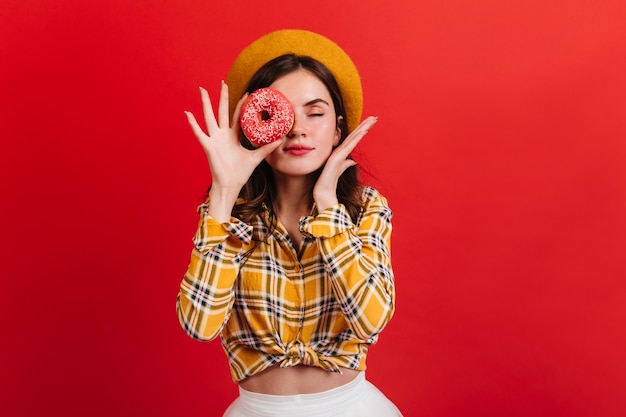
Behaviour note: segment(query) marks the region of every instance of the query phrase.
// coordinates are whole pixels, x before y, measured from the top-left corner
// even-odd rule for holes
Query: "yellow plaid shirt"
[[[299,250],[295,249],[285,229],[279,222],[273,234],[260,243],[246,259],[245,252],[253,247],[252,230],[256,228],[266,231],[267,217],[265,212],[249,225],[234,218],[222,225],[207,214],[207,202],[199,207],[200,220],[189,265],[181,285],[177,300],[177,314],[182,327],[190,337],[204,341],[212,340],[219,334],[229,360],[233,381],[239,381],[276,364],[284,367],[300,364],[317,366],[329,371],[340,372],[340,367],[363,370],[368,349],[391,318],[395,299],[393,275],[390,259],[391,211],[385,198],[371,187],[365,187],[363,193],[363,210],[357,224],[353,223],[344,206],[339,204],[313,216],[301,218],[299,227],[304,236]]]

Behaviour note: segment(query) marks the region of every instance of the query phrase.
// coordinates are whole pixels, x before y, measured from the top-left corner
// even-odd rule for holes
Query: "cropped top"
[[[363,371],[368,348],[377,341],[378,335],[392,317],[395,304],[394,279],[390,259],[391,211],[385,198],[373,188],[363,188],[363,209],[355,225],[341,203],[312,216],[302,217],[299,224],[303,237],[300,248],[295,248],[283,225],[279,221],[274,232],[254,247],[252,228],[260,228],[263,236],[267,230],[267,213],[260,214],[251,225],[234,218],[226,223],[220,223],[207,214],[208,201],[198,207],[200,219],[188,268],[181,283],[176,305],[179,322],[189,337],[208,342],[219,335],[228,358],[233,381],[239,381],[277,364],[283,367],[303,364],[341,373],[340,367]]]

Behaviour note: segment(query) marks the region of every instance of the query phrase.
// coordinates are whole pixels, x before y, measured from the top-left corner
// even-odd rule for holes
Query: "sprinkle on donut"
[[[252,92],[242,107],[240,118],[240,122],[241,128],[244,134],[253,145],[260,146],[270,143],[279,139],[285,135],[291,130],[294,120],[294,113],[291,104],[285,96],[277,90],[270,88],[262,88]]]

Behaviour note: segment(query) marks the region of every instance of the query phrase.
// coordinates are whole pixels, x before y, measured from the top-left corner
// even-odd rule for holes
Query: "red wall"
[[[320,32],[342,44],[361,70],[365,92],[365,113],[379,115],[380,122],[360,146],[357,159],[378,178],[373,182],[387,195],[395,212],[393,253],[398,295],[397,315],[370,354],[368,376],[409,416],[447,417],[470,416],[626,416],[626,282],[626,4],[623,0],[343,1],[290,2],[268,0],[255,6],[243,1],[169,0],[161,2],[5,0],[0,10],[0,44],[1,296],[2,344],[0,414],[8,416],[217,416],[236,394],[219,343],[202,344],[187,338],[177,324],[174,306],[177,289],[188,260],[197,219],[195,210],[209,181],[206,160],[187,125],[182,110],[200,111],[197,87],[202,84],[214,95],[238,51],[259,35],[278,28],[302,28]]]

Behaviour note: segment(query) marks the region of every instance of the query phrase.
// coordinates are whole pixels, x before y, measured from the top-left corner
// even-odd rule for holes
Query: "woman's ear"
[[[341,133],[340,123],[343,119],[343,116],[339,116],[337,117],[336,130],[335,137],[333,142],[333,146],[337,147],[341,138]]]

